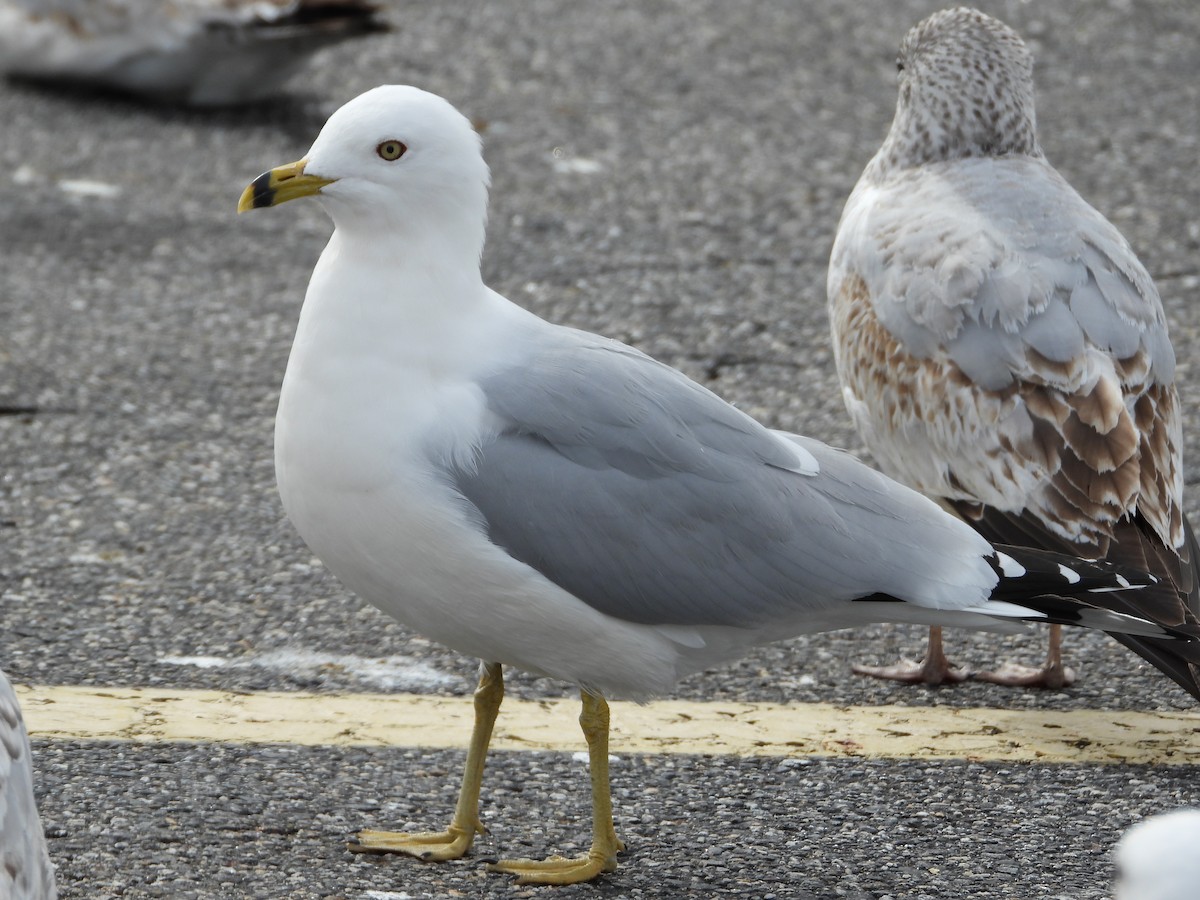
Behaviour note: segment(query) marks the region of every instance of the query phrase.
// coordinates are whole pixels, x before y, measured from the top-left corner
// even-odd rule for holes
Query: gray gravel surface
[[[556,889],[514,886],[484,870],[483,861],[504,854],[585,853],[588,838],[579,827],[587,812],[584,765],[557,754],[494,754],[481,818],[491,833],[481,838],[471,859],[433,866],[395,857],[354,856],[342,849],[346,834],[365,823],[419,828],[428,825],[429,810],[452,806],[459,754],[424,751],[57,744],[44,748],[42,766],[56,786],[47,824],[71,896],[364,898],[371,890],[415,897],[625,897],[722,896],[880,900],[884,898],[1104,898],[1110,845],[1144,808],[1194,789],[1194,775],[1182,768],[1116,768],[784,760],[736,760],[686,756],[621,758],[613,763],[616,825],[629,846],[619,871],[595,884]],[[80,759],[98,761],[81,772]]]
[[[548,318],[622,338],[682,369],[765,422],[861,451],[839,400],[827,336],[823,272],[842,203],[891,122],[896,47],[906,28],[940,5],[912,0],[614,3],[394,4],[397,32],[322,55],[283,101],[248,110],[202,114],[0,84],[0,405],[37,411],[0,417],[1,663],[16,682],[324,691],[377,689],[351,666],[253,664],[272,651],[411,658],[461,679],[429,690],[469,691],[473,664],[419,639],[346,593],[315,562],[283,518],[273,487],[271,432],[276,395],[305,283],[330,227],[315,203],[234,218],[238,193],[262,169],[300,157],[332,109],[377,82],[411,82],[445,95],[478,122],[495,179],[485,274],[493,287]],[[1136,817],[1200,799],[1198,778],[1188,770],[625,757],[613,770],[618,820],[631,848],[618,874],[559,895],[913,898],[1106,897],[1108,845]],[[357,826],[437,825],[452,804],[460,753],[38,743],[40,788],[65,897],[352,897],[385,890],[419,897],[544,895],[480,871],[486,854],[570,850],[587,836],[583,768],[565,755],[497,755],[485,791],[485,819],[495,830],[470,861],[441,867],[349,856],[341,843]],[[1179,356],[1190,478],[1200,457],[1195,361],[1200,353],[1200,6],[1187,2],[983,3],[1025,35],[1036,51],[1042,142],[1052,162],[1128,236],[1158,282]],[[979,683],[935,692],[854,678],[848,664],[921,652],[919,629],[885,628],[792,640],[680,685],[678,697],[1048,708],[1192,709],[1188,697],[1104,635],[1069,636],[1068,650],[1081,682],[1063,693],[1024,693]],[[951,655],[979,667],[1041,653],[1041,639],[951,634]],[[566,694],[565,686],[518,676],[511,691],[530,698]],[[164,663],[173,656],[215,656],[247,664],[209,669]],[[108,197],[70,185],[79,179],[115,187]]]

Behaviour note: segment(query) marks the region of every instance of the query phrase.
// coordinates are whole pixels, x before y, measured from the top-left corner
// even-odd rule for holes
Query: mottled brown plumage
[[[957,9],[934,14],[911,31],[902,44],[899,101],[891,131],[847,202],[832,255],[828,287],[835,354],[846,402],[861,434],[884,471],[957,511],[989,539],[1102,558],[1146,569],[1162,578],[1162,586],[1112,601],[1113,606],[1200,634],[1200,598],[1193,569],[1196,546],[1182,512],[1181,427],[1172,353],[1160,299],[1150,277],[1116,229],[1076,193],[1046,161],[1036,141],[1031,55],[1013,30],[975,10]],[[1121,639],[1200,698],[1199,653],[1182,642]]]

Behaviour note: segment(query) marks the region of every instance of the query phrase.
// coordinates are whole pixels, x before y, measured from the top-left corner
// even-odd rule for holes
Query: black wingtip
[[[1001,580],[1000,593],[1005,594],[1011,589],[1031,595],[1039,593],[1050,593],[1068,596],[1110,592],[1134,591],[1157,585],[1160,578],[1147,572],[1101,560],[1090,560],[1066,555],[1052,551],[1001,544],[993,544],[994,554],[987,560]]]

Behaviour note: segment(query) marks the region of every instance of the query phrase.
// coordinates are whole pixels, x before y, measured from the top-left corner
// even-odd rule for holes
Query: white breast
[[[478,514],[452,486],[453,467],[470,464],[470,455],[496,428],[477,376],[522,345],[531,316],[484,289],[469,317],[469,333],[429,335],[443,324],[398,302],[367,302],[341,289],[335,296],[321,291],[327,274],[318,266],[303,310],[282,391],[276,426],[276,475],[285,510],[310,548],[348,588],[421,634],[466,654],[587,685],[615,695],[638,696],[665,691],[677,678],[678,646],[655,629],[603,616],[491,543]]]

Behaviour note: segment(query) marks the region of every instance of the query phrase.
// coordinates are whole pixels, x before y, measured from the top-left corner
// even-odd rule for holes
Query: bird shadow
[[[116,116],[134,114],[146,116],[166,124],[213,125],[233,129],[274,128],[293,139],[307,139],[323,125],[337,105],[313,94],[286,91],[274,97],[243,104],[224,106],[190,106],[159,98],[145,97],[94,84],[71,82],[55,82],[10,75],[4,79],[8,87],[45,102],[104,104]]]

